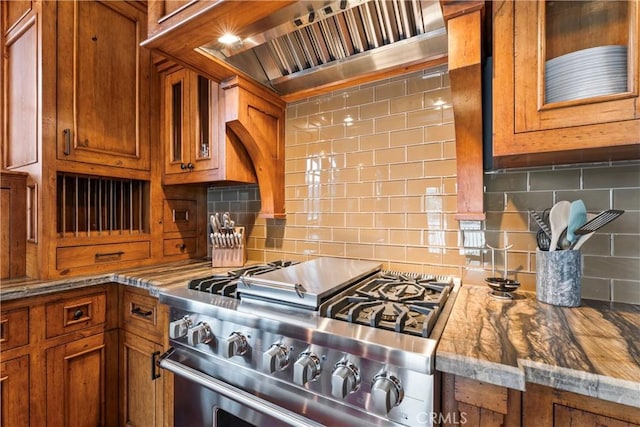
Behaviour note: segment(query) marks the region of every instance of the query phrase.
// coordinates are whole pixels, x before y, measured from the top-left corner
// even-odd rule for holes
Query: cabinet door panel
[[[29,425],[29,356],[26,355],[21,357],[0,363],[0,427],[25,427]]]
[[[148,122],[148,83],[149,53],[138,45],[146,33],[146,16],[133,7],[117,2],[58,2],[58,27],[68,30],[58,31],[58,89],[59,93],[58,116],[58,158],[119,167],[149,169]],[[62,55],[64,51],[74,55]]]
[[[152,356],[155,351],[159,354],[162,350],[161,346],[128,332],[122,332],[122,350],[121,387],[123,412],[121,421],[124,426],[161,426],[163,418],[163,377],[152,379]]]
[[[46,350],[47,378],[47,424],[52,426],[87,427],[93,427],[106,424],[106,414],[105,383],[106,375],[106,350],[104,333],[88,337]]]
[[[30,13],[7,37],[3,52],[5,58],[3,70],[6,74],[5,79],[5,95],[2,100],[5,113],[5,120],[3,132],[3,139],[5,143],[5,153],[3,167],[9,169],[38,162],[38,130],[39,106],[37,89],[38,85],[38,41],[39,37],[37,17],[35,13]]]
[[[545,45],[542,23],[552,20],[544,16],[545,2],[516,2],[515,6],[515,26],[518,30],[514,36],[515,49],[514,64],[516,119],[515,128],[517,132],[523,132],[547,129],[555,129],[575,126],[631,120],[638,118],[635,106],[638,99],[638,69],[640,65],[640,57],[633,47],[638,37],[638,9],[632,1],[628,3],[628,19],[632,22],[630,34],[631,38],[628,61],[634,64],[629,67],[630,73],[628,80],[630,86],[627,92],[546,104],[545,99],[545,51],[555,49],[564,54],[570,48],[565,41],[561,46],[555,45],[549,39]],[[602,29],[593,22],[594,34],[598,34],[598,43],[624,43],[616,37],[609,41],[600,39],[604,37]],[[540,44],[537,48],[533,48],[531,40],[538,40]],[[568,28],[560,34],[571,34]],[[558,2],[572,6],[574,2]],[[581,34],[576,30],[572,30],[577,34]],[[538,64],[534,68],[531,64]]]
[[[189,142],[188,136],[189,120],[190,115],[189,106],[189,83],[187,70],[182,69],[167,76],[164,81],[164,89],[163,124],[165,128],[166,141],[165,146],[165,173],[181,173],[185,172],[184,166],[190,161]]]

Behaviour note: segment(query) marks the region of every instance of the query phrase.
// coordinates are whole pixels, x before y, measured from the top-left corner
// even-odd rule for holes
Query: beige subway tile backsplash
[[[257,185],[209,188],[208,212],[231,211],[238,223],[247,227],[249,260],[270,261],[280,259],[306,260],[320,255],[378,260],[384,267],[398,270],[461,276],[464,283],[481,285],[491,272],[491,257],[489,251],[461,252],[459,224],[455,217],[457,210],[457,173],[455,135],[449,78],[445,67],[379,81],[292,103],[287,106],[285,157],[285,198],[287,217],[283,220],[269,220],[259,217],[260,199]],[[495,171],[484,174],[486,220],[481,223],[486,243],[495,247],[513,245],[508,254],[509,275],[519,280],[523,290],[535,290],[536,225],[528,215],[529,208],[541,212],[557,201],[582,199],[591,213],[610,208],[626,210],[624,215],[595,234],[583,247],[583,272],[582,293],[584,298],[640,303],[640,161],[599,164],[571,165]],[[495,269],[501,274],[504,263],[502,255],[497,253]]]

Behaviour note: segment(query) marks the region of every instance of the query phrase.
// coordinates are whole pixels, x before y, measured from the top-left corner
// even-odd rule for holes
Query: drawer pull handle
[[[143,317],[147,318],[151,316],[153,314],[153,310],[143,311],[140,307],[136,307],[131,310],[131,312],[132,314]]]
[[[172,219],[173,223],[182,222],[188,222],[189,220],[189,211],[188,209],[184,210],[180,210],[172,209]]]
[[[186,248],[187,247],[186,244],[183,243],[179,245],[179,249],[182,251],[184,251]]]
[[[75,311],[73,315],[74,320],[77,320],[84,316],[82,315],[84,314],[82,310],[79,309]]]
[[[151,362],[151,379],[152,381],[158,378],[161,376],[156,369],[157,366],[159,366],[157,359],[157,358],[161,353],[160,351],[156,351],[152,353]]]
[[[0,343],[4,343],[8,340],[7,333],[8,328],[5,326],[8,326],[8,319],[4,319],[0,321]]]
[[[118,259],[126,252],[122,251],[117,251],[119,252],[103,253],[96,253],[95,255],[96,261],[99,261],[109,259]]]

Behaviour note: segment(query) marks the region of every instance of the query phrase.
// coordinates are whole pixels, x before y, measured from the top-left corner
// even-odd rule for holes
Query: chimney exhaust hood
[[[282,96],[319,87],[372,72],[395,69],[446,57],[447,53],[447,37],[439,0],[351,0],[329,1],[314,0],[296,2],[279,10],[267,17],[241,29],[240,40],[231,45],[224,45],[215,40],[196,49],[202,54],[214,57],[240,70]]]

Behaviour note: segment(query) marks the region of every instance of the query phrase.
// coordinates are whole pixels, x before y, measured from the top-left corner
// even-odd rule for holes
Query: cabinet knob
[[[193,165],[190,161],[187,165],[187,168],[191,170],[194,169],[194,163]]]
[[[84,314],[82,310],[79,309],[75,311],[73,315],[74,320],[76,320],[80,319],[83,315]]]
[[[181,162],[180,167],[182,170],[186,170],[187,169],[187,165],[183,163],[182,164]]]

